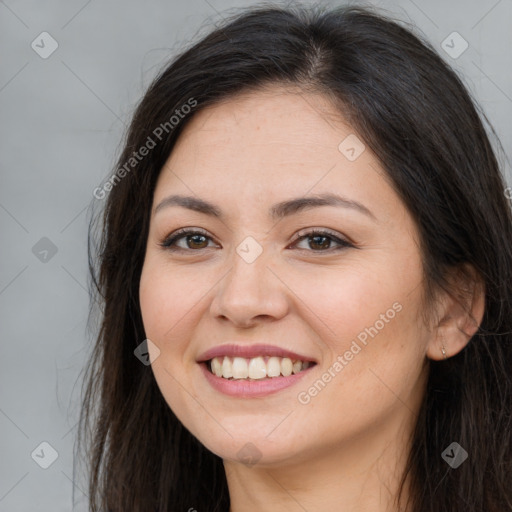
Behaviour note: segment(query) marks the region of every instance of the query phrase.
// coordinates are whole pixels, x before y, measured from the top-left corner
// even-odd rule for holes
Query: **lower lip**
[[[233,379],[231,380],[218,377],[207,369],[207,363],[201,363],[200,366],[206,378],[214,389],[226,395],[236,397],[245,398],[262,397],[267,396],[292,386],[301,380],[304,375],[310,371],[313,367],[311,367],[298,373],[285,377],[283,376],[279,377],[267,378],[259,380]]]

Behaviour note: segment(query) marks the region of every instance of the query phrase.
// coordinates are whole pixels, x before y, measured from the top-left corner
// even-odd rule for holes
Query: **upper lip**
[[[248,345],[226,344],[210,349],[200,355],[197,359],[199,363],[211,360],[215,357],[221,357],[225,356],[232,357],[252,358],[260,356],[273,356],[285,358],[289,358],[293,360],[299,360],[305,362],[316,362],[314,359],[277,346],[262,344]]]

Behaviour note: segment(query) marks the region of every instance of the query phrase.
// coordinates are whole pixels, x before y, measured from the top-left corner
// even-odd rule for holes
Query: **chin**
[[[293,459],[299,460],[300,456],[299,447],[306,448],[304,444],[310,436],[297,424],[295,431],[290,431],[290,425],[286,419],[283,423],[286,414],[269,416],[268,411],[263,414],[261,410],[258,417],[256,414],[248,414],[223,421],[221,428],[213,419],[206,430],[204,422],[197,428],[190,424],[190,431],[207,449],[226,461],[231,461],[250,465],[269,466],[285,464]]]

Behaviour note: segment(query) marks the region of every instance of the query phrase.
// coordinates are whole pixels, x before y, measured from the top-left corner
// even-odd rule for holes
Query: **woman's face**
[[[396,438],[402,429],[410,429],[425,388],[426,352],[432,336],[422,322],[422,271],[416,226],[400,200],[386,180],[377,159],[322,96],[276,87],[247,94],[198,112],[184,130],[161,173],[155,191],[146,255],[140,283],[140,303],[156,381],[167,403],[188,430],[209,449],[224,459],[271,465],[302,461],[337,452],[357,456],[357,450]],[[171,240],[173,234],[183,228],[201,232]]]

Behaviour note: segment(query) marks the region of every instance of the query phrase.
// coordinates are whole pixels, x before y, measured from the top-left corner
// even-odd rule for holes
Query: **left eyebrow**
[[[269,211],[269,214],[274,221],[296,213],[316,207],[327,206],[333,206],[347,208],[355,210],[369,217],[375,221],[377,220],[374,214],[365,206],[361,203],[332,193],[325,193],[316,195],[299,197],[280,202],[272,206]],[[163,199],[155,208],[154,213],[155,214],[164,208],[172,206],[178,206],[221,219],[225,217],[222,211],[218,206],[212,203],[194,196],[172,195]]]
[[[271,217],[276,220],[298,212],[316,207],[327,206],[333,206],[353,209],[371,218],[376,221],[375,215],[365,206],[361,203],[332,193],[325,193],[312,196],[305,196],[284,201],[276,204],[271,207],[270,212]]]

